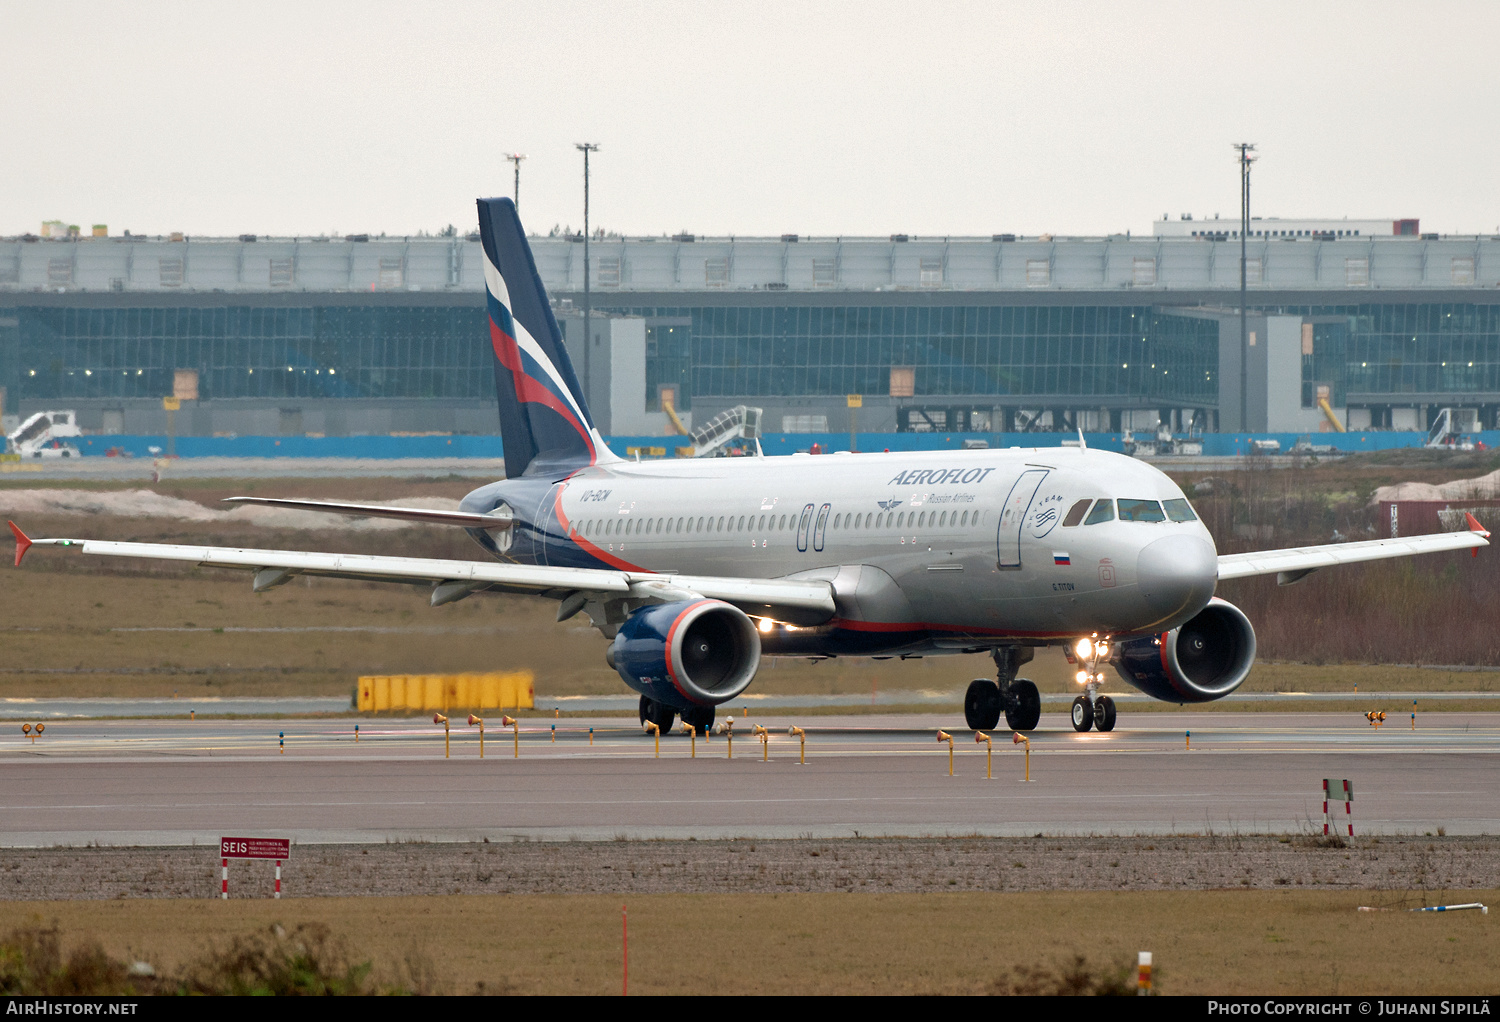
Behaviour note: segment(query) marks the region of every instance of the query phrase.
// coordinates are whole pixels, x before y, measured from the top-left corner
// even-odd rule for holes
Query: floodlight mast
[[[525,154],[517,153],[506,154],[505,158],[514,164],[514,194],[513,199],[518,212],[519,209],[519,174],[521,161],[527,158]]]
[[[1251,165],[1258,157],[1253,154],[1257,145],[1250,143],[1235,143],[1232,147],[1237,151],[1241,174],[1242,193],[1241,200],[1241,214],[1240,307],[1241,342],[1240,347],[1240,430],[1247,433],[1250,428],[1248,402],[1248,333],[1247,310],[1247,242],[1250,219],[1250,175]]]
[[[598,151],[600,145],[586,142],[574,144],[576,148],[584,153],[584,311],[583,315],[584,343],[583,388],[586,401],[592,398],[590,368],[592,343],[591,330],[590,264],[589,255],[589,156],[591,152]]]

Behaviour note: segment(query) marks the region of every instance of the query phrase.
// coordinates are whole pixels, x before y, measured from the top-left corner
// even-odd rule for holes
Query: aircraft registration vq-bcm
[[[1321,567],[1487,545],[1487,534],[1471,516],[1463,532],[1221,556],[1180,488],[1153,466],[1113,453],[1080,447],[626,462],[611,454],[593,424],[512,201],[503,198],[478,201],[506,478],[474,490],[456,512],[242,496],[231,501],[463,527],[491,558],[469,561],[27,537],[15,524],[18,566],[29,546],[66,547],[85,554],[172,559],[251,571],[257,592],[306,574],[427,586],[434,606],[486,592],[525,593],[557,601],[559,622],[584,612],[609,642],[605,659],[640,697],[640,717],[667,731],[676,716],[700,729],[712,725],[716,708],[750,686],[763,656],[880,657],[989,653],[998,677],[971,683],[964,706],[969,727],[1032,730],[1041,714],[1037,688],[1017,675],[1039,645],[1064,645],[1078,665],[1074,728],[1114,728],[1114,701],[1097,693],[1106,664],[1150,697],[1181,703],[1220,699],[1243,683],[1255,659],[1255,632],[1243,612],[1214,595],[1218,580],[1274,573],[1287,585]]]

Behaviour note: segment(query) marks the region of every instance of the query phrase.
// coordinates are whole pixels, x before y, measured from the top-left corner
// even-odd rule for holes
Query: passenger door
[[[813,535],[813,546],[815,551],[821,552],[824,547],[825,532],[829,518],[831,505],[824,502],[819,511]]]
[[[809,502],[802,510],[799,521],[797,537],[797,548],[799,552],[806,552],[810,533],[815,505]]]
[[[1024,471],[1012,487],[1001,512],[997,540],[997,566],[1003,570],[1013,570],[1022,568],[1021,548],[1022,528],[1033,499],[1042,481],[1048,473],[1048,469],[1029,469]]]

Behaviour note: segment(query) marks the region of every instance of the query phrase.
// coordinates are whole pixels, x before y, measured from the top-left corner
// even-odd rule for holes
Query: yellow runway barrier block
[[[436,675],[361,676],[357,679],[356,708],[364,712],[391,710],[430,710],[506,708],[534,709],[534,677],[531,671]]]
[[[500,699],[501,688],[499,675],[495,673],[487,673],[479,676],[478,685],[478,706],[485,708],[498,708],[502,706]]]

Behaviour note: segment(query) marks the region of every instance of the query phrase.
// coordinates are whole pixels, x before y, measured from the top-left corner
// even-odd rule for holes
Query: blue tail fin
[[[591,420],[582,390],[569,359],[513,202],[509,198],[478,199],[490,339],[496,359],[496,383],[507,476],[513,479],[524,474],[562,473],[602,462],[618,460],[606,447]]]

